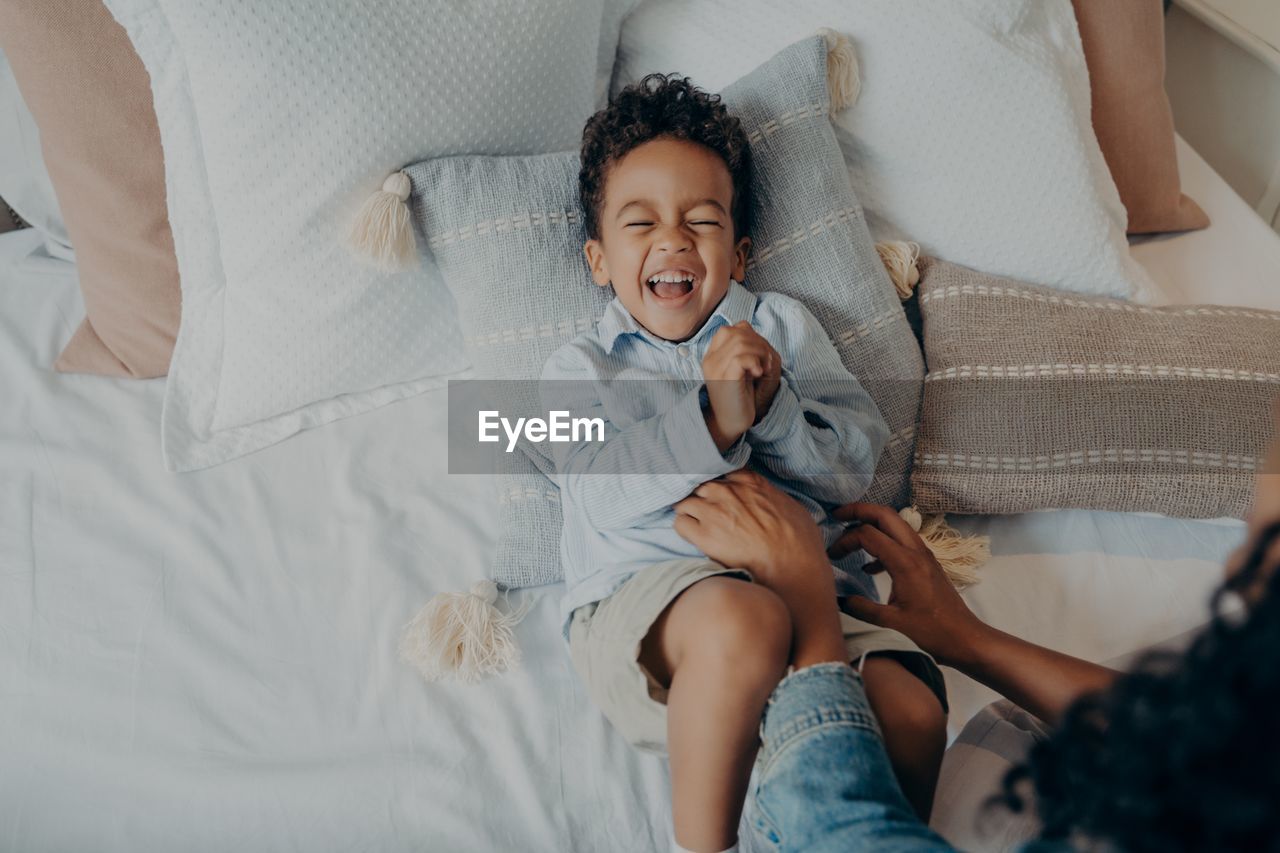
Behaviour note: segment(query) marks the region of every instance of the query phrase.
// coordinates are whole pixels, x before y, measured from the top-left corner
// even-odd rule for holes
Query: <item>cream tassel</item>
[[[385,272],[409,268],[416,262],[416,241],[412,225],[412,217],[407,204],[411,191],[411,182],[406,172],[398,171],[388,176],[379,190],[369,196],[354,221],[348,240],[349,245],[356,254],[367,259]]]
[[[892,241],[876,244],[876,249],[901,300],[909,299],[920,279],[918,264],[920,253],[920,246],[913,242]]]
[[[400,658],[420,671],[426,681],[438,681],[452,676],[465,683],[473,683],[515,667],[519,662],[521,654],[512,631],[528,611],[528,601],[514,612],[504,614],[495,606],[498,594],[497,585],[489,579],[474,584],[468,593],[440,593],[432,597],[403,630],[399,647]]]
[[[912,528],[918,532],[938,561],[950,582],[960,590],[979,581],[978,569],[990,559],[990,538],[986,536],[964,536],[948,524],[943,514],[923,516],[915,506],[909,506],[898,513]]]
[[[861,83],[856,55],[851,43],[847,37],[829,28],[822,28],[817,32],[824,38],[827,48],[827,79],[830,102],[830,111],[832,116],[851,106],[857,101],[861,88]]]

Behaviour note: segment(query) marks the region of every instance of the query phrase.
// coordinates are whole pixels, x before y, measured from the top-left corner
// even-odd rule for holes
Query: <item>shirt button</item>
[[[690,350],[688,346],[684,345],[679,345],[676,349],[677,357],[684,358],[688,358]]]

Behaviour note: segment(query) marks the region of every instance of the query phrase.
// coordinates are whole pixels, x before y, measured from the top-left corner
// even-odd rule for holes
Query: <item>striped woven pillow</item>
[[[912,481],[914,500],[924,512],[1011,513],[1043,508],[1083,508],[1118,511],[1147,511],[1189,518],[1244,517],[1273,427],[1269,406],[1280,393],[1280,313],[1224,306],[1144,306],[1106,298],[1088,297],[1002,279],[934,260],[922,262],[919,290],[927,371]]]

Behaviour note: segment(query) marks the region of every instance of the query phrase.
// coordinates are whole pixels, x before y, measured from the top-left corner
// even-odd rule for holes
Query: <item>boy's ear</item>
[[[598,239],[589,239],[584,245],[584,253],[595,284],[602,287],[609,286],[611,279],[602,245]]]
[[[751,241],[749,237],[743,237],[738,241],[734,251],[734,263],[731,278],[739,282],[743,282],[745,275],[745,267],[750,251],[751,245]]]

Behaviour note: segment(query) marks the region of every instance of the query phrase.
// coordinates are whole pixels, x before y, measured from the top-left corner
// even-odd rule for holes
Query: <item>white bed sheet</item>
[[[518,632],[526,657],[520,670],[478,686],[426,685],[394,656],[399,627],[431,592],[464,587],[483,574],[492,551],[496,502],[487,480],[446,475],[443,390],[326,427],[215,469],[181,476],[164,472],[158,448],[162,384],[59,375],[48,368],[83,314],[72,269],[40,255],[33,233],[0,236],[0,650],[0,850],[158,850],[651,850],[665,847],[669,823],[666,764],[628,750],[591,706],[570,668],[556,625],[558,586],[529,593],[538,601]],[[1007,630],[1087,658],[1106,661],[1201,624],[1222,558],[1240,537],[1239,525],[1090,512],[1056,512],[965,520],[964,526],[992,533],[995,556],[967,598],[982,617]],[[969,681],[949,673],[955,728],[991,697]],[[1211,203],[1221,241],[1230,238]]]
[[[1167,300],[1175,304],[1210,303],[1280,310],[1280,238],[1189,144],[1177,138],[1178,160],[1184,191],[1198,202],[1210,217],[1211,227],[1198,232],[1140,239],[1131,248],[1133,255],[1147,270]]]
[[[556,625],[557,596],[544,593],[521,631],[526,663],[518,672],[478,687],[429,686],[395,658],[399,628],[432,591],[463,588],[484,574],[492,549],[496,500],[486,479],[445,476],[445,393],[433,393],[332,425],[215,469],[185,476],[165,473],[157,447],[162,384],[53,374],[48,368],[83,310],[70,268],[25,254],[35,243],[30,233],[0,238],[0,646],[0,849],[17,851],[282,850],[646,850],[665,845],[668,816],[665,764],[630,752],[589,704],[570,669]]]

